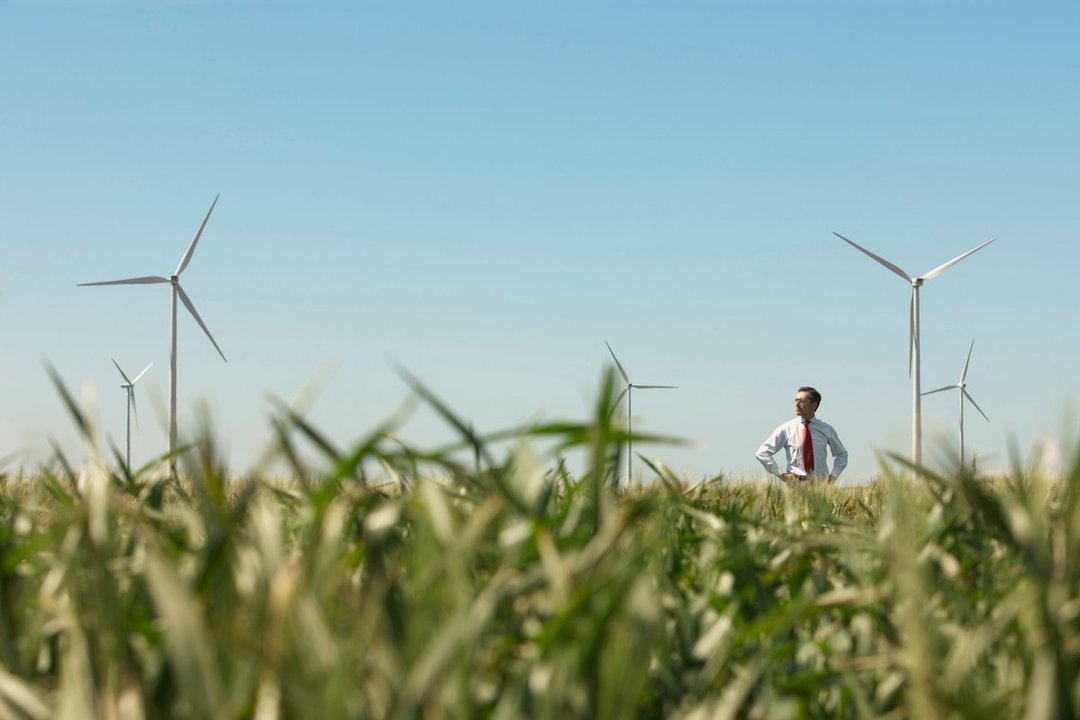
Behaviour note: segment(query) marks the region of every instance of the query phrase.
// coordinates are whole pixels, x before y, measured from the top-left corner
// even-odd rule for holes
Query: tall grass
[[[345,448],[338,448],[296,413],[283,406],[274,418],[276,459],[288,463],[296,480],[281,483],[258,475],[232,482],[206,436],[184,454],[184,477],[169,480],[164,458],[138,471],[99,461],[77,470],[62,458],[33,477],[0,476],[0,717],[498,718],[1056,718],[1077,716],[1080,639],[1080,462],[1054,482],[1022,466],[992,486],[969,475],[945,477],[892,460],[884,480],[867,488],[785,487],[710,481],[690,486],[654,460],[652,485],[630,489],[616,485],[626,433],[608,418],[614,383],[607,376],[590,419],[479,434],[415,379],[413,390],[457,431],[460,441],[438,449],[418,449],[396,437],[393,420]],[[582,450],[589,460],[581,475],[569,474],[559,457]],[[60,385],[76,422],[91,439],[93,430]]]

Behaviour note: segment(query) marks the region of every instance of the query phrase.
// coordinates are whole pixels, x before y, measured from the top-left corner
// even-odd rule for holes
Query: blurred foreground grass
[[[413,388],[462,436],[453,446],[423,451],[394,438],[392,422],[341,450],[287,408],[276,417],[277,455],[304,481],[272,482],[258,476],[230,483],[207,438],[188,451],[183,480],[169,480],[163,460],[132,474],[118,462],[75,471],[59,455],[54,468],[31,477],[0,477],[0,718],[345,718],[1066,718],[1077,717],[1080,646],[1080,463],[1054,482],[1022,467],[991,485],[968,476],[942,477],[914,467],[866,488],[732,484],[720,478],[691,487],[654,463],[655,483],[628,490],[615,485],[625,433],[608,419],[613,386],[608,376],[591,420],[522,428],[480,437],[416,381]],[[568,450],[586,452],[588,468],[571,477],[558,458]],[[305,446],[322,454],[316,467],[301,461]],[[93,436],[74,402],[64,394],[77,423]],[[553,449],[538,458],[531,448],[537,442]]]

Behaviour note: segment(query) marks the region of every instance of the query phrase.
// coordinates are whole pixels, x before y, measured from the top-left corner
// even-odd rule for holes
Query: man
[[[819,479],[834,483],[847,465],[847,452],[832,426],[814,416],[822,398],[815,388],[805,386],[799,388],[795,400],[795,412],[797,417],[779,426],[761,446],[755,455],[769,474],[777,476],[788,485],[812,479]],[[773,456],[782,449],[786,452],[786,467],[782,473]],[[833,458],[833,467],[830,473],[826,451],[831,451]]]

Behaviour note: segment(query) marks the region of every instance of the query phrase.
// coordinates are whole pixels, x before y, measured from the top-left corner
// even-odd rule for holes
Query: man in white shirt
[[[794,483],[811,479],[819,479],[834,483],[847,465],[847,452],[833,427],[814,416],[822,398],[816,389],[804,386],[799,388],[795,400],[795,411],[797,417],[779,426],[758,449],[756,456],[770,475],[776,476],[789,485]],[[782,473],[773,456],[782,449],[786,452],[786,466]],[[827,455],[829,450],[833,455],[833,467],[830,472]]]

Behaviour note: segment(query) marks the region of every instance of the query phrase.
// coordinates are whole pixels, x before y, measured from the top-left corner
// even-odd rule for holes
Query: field
[[[169,479],[162,460],[130,473],[115,459],[75,470],[59,455],[51,469],[0,477],[0,717],[509,718],[1077,718],[1080,634],[1080,463],[1057,479],[1021,466],[991,483],[971,476],[943,477],[893,460],[879,483],[863,488],[765,486],[730,482],[721,477],[690,485],[653,462],[654,482],[641,489],[616,484],[626,434],[608,418],[613,386],[609,376],[590,419],[506,431],[481,438],[417,382],[413,387],[462,437],[451,447],[421,450],[394,438],[392,422],[340,450],[286,407],[276,416],[278,458],[291,464],[294,479],[228,478],[207,436],[184,453],[181,479]],[[588,469],[572,476],[559,459],[568,451],[587,453]],[[94,437],[75,403],[64,393],[76,423]],[[306,463],[301,448],[315,448],[322,460]]]

